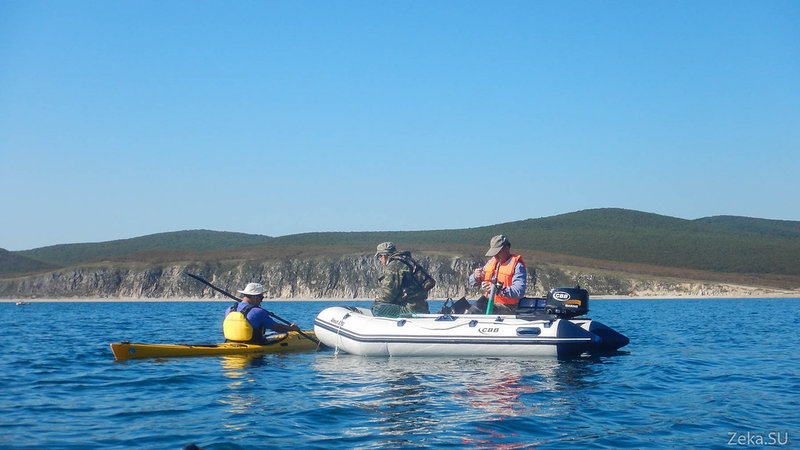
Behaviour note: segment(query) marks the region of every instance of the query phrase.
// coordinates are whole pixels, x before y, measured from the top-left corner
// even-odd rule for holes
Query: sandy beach
[[[800,292],[791,293],[754,295],[694,296],[682,294],[668,295],[658,295],[624,296],[604,295],[590,296],[590,300],[648,300],[653,299],[674,300],[731,299],[771,299],[780,298],[794,300],[800,300]],[[209,302],[226,303],[232,300],[223,298],[84,298],[32,299],[18,298],[16,299],[0,299],[0,303],[16,303],[22,300],[25,304],[34,303],[85,302],[89,303],[114,302]],[[372,301],[372,298],[314,298],[310,299],[296,298],[278,298],[274,299],[265,299],[264,302],[291,302],[300,301],[309,302],[355,302]],[[429,299],[429,301],[443,301],[446,299]]]
[[[69,302],[172,302],[210,302],[227,303],[232,301],[232,299],[220,298],[65,298],[51,299],[37,298],[33,299],[23,298],[15,299],[0,299],[0,303],[16,303],[20,301],[26,303],[46,303]],[[320,302],[343,301],[341,302],[354,301],[370,301],[373,299],[338,299],[320,298],[312,299],[290,298],[278,298],[276,299],[264,299],[264,303],[271,302],[317,301]]]

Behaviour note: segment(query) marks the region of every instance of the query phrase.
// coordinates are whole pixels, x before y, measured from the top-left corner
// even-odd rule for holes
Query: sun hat
[[[262,295],[265,291],[262,284],[256,283],[248,283],[244,290],[236,291],[244,295],[251,296]]]
[[[510,247],[510,242],[505,236],[501,234],[493,237],[490,242],[490,248],[487,252],[485,256],[494,256],[501,251],[504,246],[509,245]]]
[[[384,242],[377,245],[377,251],[375,255],[375,259],[379,257],[379,255],[386,254],[391,254],[395,252],[395,244],[391,242]]]

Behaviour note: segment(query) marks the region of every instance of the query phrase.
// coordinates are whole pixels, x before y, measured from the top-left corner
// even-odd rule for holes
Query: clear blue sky
[[[64,243],[104,241],[186,229],[211,229],[277,236],[311,231],[418,230],[472,227],[601,207],[619,207],[690,219],[724,214],[800,221],[800,2],[794,1],[170,1],[0,1],[0,248],[19,250]]]

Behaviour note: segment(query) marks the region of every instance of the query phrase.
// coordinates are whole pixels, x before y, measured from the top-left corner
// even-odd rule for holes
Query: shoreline
[[[202,298],[60,298],[56,299],[34,298],[18,298],[14,299],[0,298],[0,303],[17,303],[21,301],[25,304],[36,303],[107,303],[144,302],[210,302],[223,303],[230,302],[232,299]],[[752,295],[748,296],[736,295],[714,296],[668,295],[619,296],[607,295],[590,296],[590,300],[682,300],[733,299],[777,299],[800,300],[800,294],[781,294],[779,295]],[[293,298],[277,298],[273,299],[264,299],[264,303],[277,302],[368,302],[375,300],[371,298],[317,298],[313,299]],[[430,299],[428,301],[444,301],[447,299]]]

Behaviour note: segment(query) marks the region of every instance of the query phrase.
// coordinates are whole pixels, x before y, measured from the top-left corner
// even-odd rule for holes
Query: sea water
[[[800,447],[800,299],[625,300],[591,300],[589,316],[627,335],[632,342],[617,355],[565,360],[533,358],[402,358],[353,356],[327,349],[314,353],[237,357],[169,358],[115,362],[108,344],[124,340],[149,343],[221,342],[222,312],[231,302],[35,302],[23,306],[0,302],[0,448],[181,448],[191,443],[207,449],[271,448],[574,448],[665,448]],[[368,306],[369,302],[299,301],[295,302],[265,302],[266,309],[309,330],[317,313],[327,306],[349,304]],[[431,302],[434,311],[442,302]]]

